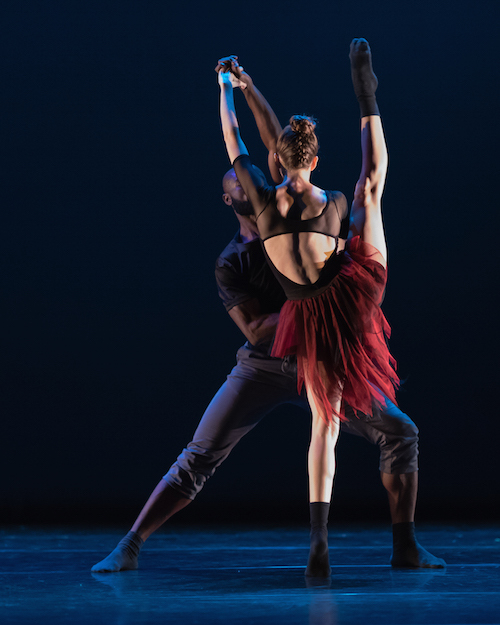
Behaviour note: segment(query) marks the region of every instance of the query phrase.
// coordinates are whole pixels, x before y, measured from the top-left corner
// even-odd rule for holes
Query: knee
[[[399,433],[401,437],[409,440],[417,442],[418,440],[419,431],[416,425],[406,414],[402,413],[402,418],[399,422]]]
[[[229,450],[223,449],[207,449],[191,442],[178,457],[177,462],[185,471],[204,477],[204,481],[213,475],[217,467],[222,463],[229,453]]]
[[[384,437],[381,445],[380,468],[382,472],[391,474],[402,473],[410,473],[418,470],[418,429],[414,422],[401,412],[401,416],[396,420],[390,436]]]
[[[213,476],[217,468],[224,460],[227,456],[229,452],[223,450],[216,452],[201,448],[192,443],[184,449],[170,469],[164,477],[170,484],[188,498],[193,499],[202,489],[209,478]]]
[[[381,414],[381,418],[386,424],[382,431],[384,431],[387,438],[412,441],[418,441],[418,437],[419,431],[416,425],[411,418],[394,405],[389,404]]]

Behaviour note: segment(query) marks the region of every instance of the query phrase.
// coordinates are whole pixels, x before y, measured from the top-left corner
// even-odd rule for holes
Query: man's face
[[[248,202],[248,199],[243,190],[234,172],[233,171],[229,179],[228,184],[226,188],[233,201],[235,200],[238,202]]]
[[[225,192],[223,196],[224,202],[232,207],[238,215],[248,216],[253,214],[253,209],[236,176],[234,170],[227,173],[223,180],[223,188]]]

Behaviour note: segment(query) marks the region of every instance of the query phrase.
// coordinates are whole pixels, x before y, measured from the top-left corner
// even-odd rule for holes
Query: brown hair
[[[289,121],[289,125],[284,128],[279,137],[277,143],[277,152],[284,169],[301,169],[309,166],[314,158],[318,154],[319,145],[317,137],[315,133],[316,121],[311,117],[300,115],[293,115]]]

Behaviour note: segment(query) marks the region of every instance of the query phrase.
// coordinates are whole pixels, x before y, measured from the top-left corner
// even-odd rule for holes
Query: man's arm
[[[272,108],[259,90],[255,86],[251,77],[244,71],[242,66],[238,64],[237,56],[231,54],[231,56],[220,59],[215,71],[219,71],[223,67],[229,67],[232,74],[237,78],[240,83],[240,87],[251,110],[254,116],[261,139],[268,151],[268,164],[271,175],[275,183],[279,184],[284,180],[275,161],[276,146],[278,138],[282,130],[281,126]]]
[[[268,151],[268,165],[271,176],[274,182],[279,184],[283,181],[283,177],[276,163],[275,158],[277,140],[282,130],[281,126],[273,110],[267,101],[261,93],[255,86],[251,78],[247,75],[249,80],[246,87],[243,92],[250,109],[254,116],[259,132],[261,139]],[[245,82],[245,76],[242,75],[242,82]]]
[[[255,346],[261,342],[269,340],[275,333],[280,313],[261,314],[259,301],[254,298],[234,307],[227,311],[231,318],[242,332],[250,343]]]
[[[253,288],[249,284],[248,277],[242,269],[241,263],[230,254],[226,257],[221,256],[216,260],[215,275],[219,297],[220,297],[228,314],[252,345],[268,340],[274,335],[279,316],[279,310],[281,302],[278,294],[270,298],[275,302],[270,309],[278,311],[271,313],[263,313],[260,302]],[[270,279],[274,279],[271,275]]]

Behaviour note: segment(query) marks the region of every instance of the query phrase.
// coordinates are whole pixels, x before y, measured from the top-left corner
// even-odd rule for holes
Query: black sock
[[[324,502],[315,502],[309,504],[310,510],[310,514],[311,534],[315,531],[323,530],[327,531],[327,527],[330,507],[330,503]]]
[[[351,64],[351,74],[355,93],[360,106],[361,117],[372,115],[380,115],[375,94],[378,84],[377,78],[373,71],[372,64],[371,53],[368,42],[364,39],[354,40],[351,46],[350,56]]]
[[[394,546],[400,548],[404,548],[410,545],[414,545],[416,541],[415,538],[415,526],[414,522],[401,522],[392,525],[393,538],[393,542]]]
[[[311,524],[310,543],[310,551],[308,563],[305,575],[311,577],[326,577],[330,575],[331,571],[329,563],[328,540],[328,534],[327,527],[330,505],[330,503],[322,502],[310,503],[310,520]]]
[[[406,568],[444,568],[446,564],[444,560],[433,555],[421,546],[416,539],[415,534],[415,526],[414,522],[401,522],[392,525],[393,537],[393,552],[391,560],[392,566]]]

